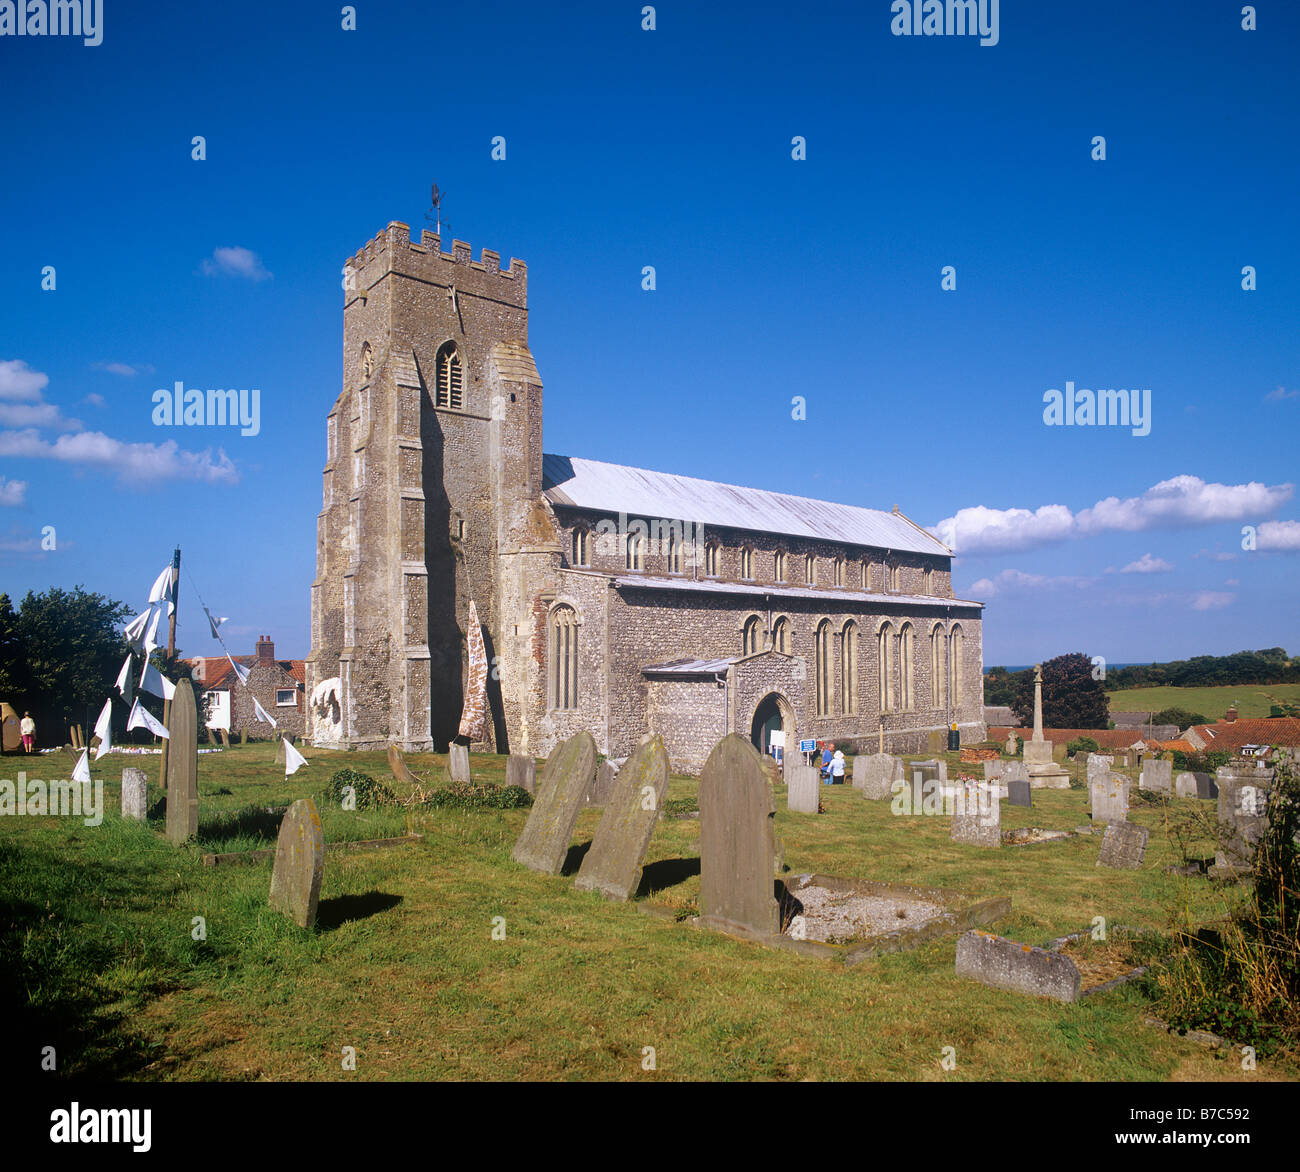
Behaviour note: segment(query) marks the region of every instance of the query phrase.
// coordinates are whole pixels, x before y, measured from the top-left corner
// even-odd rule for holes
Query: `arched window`
[[[807,555],[805,559],[805,576],[806,584],[811,585],[815,585],[816,581],[816,563],[814,555]]]
[[[579,628],[575,611],[570,606],[561,605],[552,612],[551,623],[551,707],[556,710],[571,710],[578,708],[578,640]]]
[[[752,550],[748,546],[741,548],[740,555],[740,577],[747,580],[752,578]]]
[[[852,715],[857,713],[858,670],[857,666],[858,644],[858,631],[857,624],[851,620],[844,625],[842,636],[841,681],[840,712],[846,715]]]
[[[816,711],[818,716],[830,715],[831,703],[830,672],[831,666],[831,626],[829,620],[823,620],[816,629],[814,649],[816,685]]]
[[[573,534],[573,563],[576,567],[589,565],[590,553],[590,534],[587,529],[580,527],[575,527]]]
[[[373,375],[373,356],[370,344],[367,342],[363,344],[361,356],[362,379],[363,383],[369,383]]]
[[[892,712],[894,699],[893,676],[894,658],[893,631],[889,623],[884,623],[878,633],[878,659],[880,712]]]
[[[742,644],[741,653],[743,657],[757,653],[760,649],[759,644],[760,620],[758,616],[751,616],[744,624],[742,631]]]
[[[929,595],[933,595],[933,570],[927,567],[924,572],[923,593]]]
[[[681,573],[681,549],[682,541],[680,536],[675,530],[670,530],[667,539],[667,571],[672,574]]]
[[[791,638],[789,621],[784,617],[780,617],[774,622],[772,637],[772,649],[782,654],[791,654]]]
[[[935,625],[931,635],[931,659],[932,707],[939,709],[946,709],[946,639],[942,626]]]
[[[954,711],[960,706],[962,699],[962,650],[963,634],[960,626],[954,626],[949,637],[949,675],[952,703]]]
[[[870,562],[864,559],[860,564],[861,588],[865,591],[870,589]]]
[[[900,631],[899,642],[900,708],[905,711],[911,710],[914,705],[913,678],[914,648],[914,629],[911,623],[905,623]]]
[[[841,558],[836,558],[833,565],[834,583],[835,587],[842,587],[844,584],[844,560]]]
[[[625,562],[627,570],[642,570],[644,566],[644,542],[641,533],[637,531],[631,531],[626,536],[626,555]]]
[[[457,410],[463,409],[463,366],[454,342],[448,342],[439,350],[436,363],[436,377],[435,406]]]
[[[774,555],[774,580],[777,582],[784,582],[786,575],[786,555],[783,551],[777,550]]]
[[[705,553],[705,570],[706,576],[714,577],[718,576],[718,567],[719,547],[716,542],[710,542],[706,544]]]

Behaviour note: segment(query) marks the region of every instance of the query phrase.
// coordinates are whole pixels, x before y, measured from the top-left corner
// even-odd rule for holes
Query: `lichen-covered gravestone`
[[[397,745],[390,745],[387,752],[388,765],[395,780],[407,784],[414,785],[418,784],[418,780],[411,772],[405,761],[404,757]],[[283,754],[283,748],[281,744],[281,751]]]
[[[531,794],[536,794],[536,763],[534,758],[530,756],[511,754],[507,760],[506,780],[508,786],[517,786],[524,789]]]
[[[182,678],[177,684],[171,703],[169,733],[169,747],[166,784],[166,835],[169,841],[178,845],[195,836],[198,827],[197,760],[197,712],[192,685],[188,678]]]
[[[515,861],[534,870],[557,875],[562,869],[577,820],[593,778],[595,769],[596,746],[589,732],[581,731],[553,749],[543,768],[534,805],[512,853]]]
[[[270,887],[269,906],[285,914],[301,927],[312,928],[315,922],[323,873],[324,851],[323,833],[318,811],[312,798],[296,800],[289,808],[280,825]]]
[[[986,848],[1001,848],[1000,801],[996,788],[988,783],[974,780],[956,783],[950,837],[951,841]]]
[[[143,770],[128,767],[123,769],[121,793],[121,808],[123,817],[143,821],[147,818],[147,776]]]
[[[957,975],[978,981],[991,987],[1068,1002],[1077,1000],[1081,986],[1081,973],[1072,960],[1062,954],[1027,945],[983,931],[973,930],[959,938],[956,951],[955,971]]]
[[[1090,782],[1094,776],[1102,774],[1109,774],[1113,763],[1113,757],[1096,753],[1090,753],[1087,757],[1086,765],[1087,773],[1087,778]]]
[[[1172,762],[1167,760],[1159,760],[1151,759],[1143,762],[1139,780],[1139,786],[1141,790],[1170,794],[1172,790]]]
[[[1112,821],[1107,824],[1097,865],[1120,869],[1137,870],[1142,865],[1149,836],[1149,829],[1128,821]]]
[[[1239,873],[1253,869],[1258,843],[1267,826],[1269,797],[1273,776],[1272,771],[1254,771],[1231,766],[1219,768],[1217,775],[1218,797],[1217,813],[1218,823],[1218,849],[1216,853],[1216,865]]]
[[[630,898],[640,884],[643,859],[651,838],[668,784],[669,762],[661,737],[657,735],[636,749],[615,776],[612,790],[590,847],[583,859],[575,885],[577,889],[598,891],[607,897],[622,900]]]
[[[775,847],[773,794],[762,768],[760,755],[747,739],[732,733],[718,742],[704,765],[699,788],[701,873],[700,909],[703,926],[752,938],[764,939],[780,931],[779,910],[774,893]]]
[[[449,747],[449,755],[448,766],[450,777],[453,782],[471,783],[468,746],[462,744],[452,743]]]
[[[906,781],[902,760],[889,754],[878,753],[867,755],[859,755],[854,758],[853,771],[853,786],[861,791],[865,800],[889,800],[893,794],[894,783]]]
[[[816,766],[800,764],[787,765],[787,799],[788,809],[795,812],[817,814],[819,807],[819,772]]]
[[[614,789],[615,781],[618,771],[610,761],[604,760],[597,767],[595,776],[586,798],[586,805],[601,808],[605,807]]]
[[[1093,825],[1127,821],[1129,810],[1129,792],[1132,781],[1121,776],[1113,775],[1107,770],[1090,775],[1088,782]]]

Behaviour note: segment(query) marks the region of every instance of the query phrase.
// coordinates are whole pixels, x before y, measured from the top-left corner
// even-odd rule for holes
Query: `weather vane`
[[[435,235],[441,236],[442,230],[440,214],[442,201],[445,195],[435,182],[431,187],[431,206],[426,213],[426,222],[434,226]]]

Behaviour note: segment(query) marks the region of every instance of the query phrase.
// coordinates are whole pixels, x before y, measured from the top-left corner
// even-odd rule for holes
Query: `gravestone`
[[[775,847],[773,795],[762,769],[760,754],[747,739],[732,733],[718,742],[704,765],[699,788],[701,872],[700,905],[703,926],[760,939],[776,934],[780,927],[778,905],[774,895]]]
[[[282,765],[286,764],[285,738],[280,736],[275,737],[276,749],[274,760],[276,764]]]
[[[641,881],[643,860],[656,824],[668,784],[669,762],[661,737],[657,735],[636,749],[613,778],[611,790],[590,847],[581,864],[575,887],[582,890],[595,890],[612,899],[627,900],[635,893]]]
[[[1193,775],[1196,780],[1197,790],[1196,796],[1203,800],[1213,800],[1218,798],[1218,788],[1215,778],[1207,772],[1194,772]]]
[[[1023,807],[1032,807],[1032,788],[1027,780],[1013,780],[1006,783],[1008,794],[1009,805]]]
[[[1127,821],[1129,810],[1129,796],[1131,781],[1121,776],[1113,775],[1107,770],[1090,777],[1088,782],[1093,824]]]
[[[913,777],[919,772],[923,782],[946,780],[946,767],[941,767],[941,763],[936,760],[926,760],[912,763],[911,768]]]
[[[1004,746],[1004,753],[1008,756],[1014,756],[1018,754],[1019,750],[1019,742],[1015,732],[1009,732],[1007,740]]]
[[[452,781],[466,784],[470,784],[469,750],[467,745],[458,744],[453,742],[449,745],[448,766],[449,774]]]
[[[515,861],[534,870],[551,874],[559,874],[563,866],[575,826],[595,771],[596,746],[589,732],[581,731],[553,749],[542,770],[536,800],[512,853]]]
[[[598,765],[593,782],[585,800],[586,805],[601,808],[605,807],[614,788],[618,770],[607,759]]]
[[[536,762],[532,756],[527,756],[512,754],[507,759],[506,780],[507,786],[519,786],[531,794],[536,794]]]
[[[419,785],[418,780],[410,770],[405,761],[403,754],[396,745],[389,745],[387,753],[388,766],[395,780],[410,785]],[[281,743],[281,754],[283,754],[283,747]]]
[[[1002,781],[1007,784],[1013,781],[1029,781],[1028,769],[1023,761],[1017,760],[1008,762],[1002,775]]]
[[[1182,772],[1175,777],[1174,788],[1176,796],[1195,799],[1212,798],[1217,798],[1218,792],[1214,779],[1210,774],[1202,772]]]
[[[1253,867],[1257,845],[1267,826],[1269,794],[1272,782],[1272,771],[1257,771],[1237,766],[1223,766],[1217,772],[1218,800],[1218,848],[1216,852],[1216,867],[1248,872]]]
[[[282,912],[303,928],[312,928],[315,922],[323,873],[324,855],[324,839],[319,815],[313,799],[305,798],[296,801],[290,806],[281,823],[276,848],[268,903],[271,908]]]
[[[940,730],[931,730],[927,733],[926,744],[926,752],[932,755],[936,755],[945,751],[946,743],[945,733]]]
[[[1148,828],[1126,821],[1112,821],[1107,824],[1097,865],[1118,869],[1137,870],[1142,864],[1149,836]]]
[[[178,845],[195,836],[198,827],[197,760],[197,715],[193,689],[189,679],[183,677],[177,684],[171,703],[166,788],[166,835],[169,841]]]
[[[1169,794],[1172,792],[1172,762],[1167,760],[1160,760],[1150,759],[1143,762],[1139,780],[1139,789],[1144,790]]]
[[[894,782],[905,780],[904,766],[901,759],[888,754],[879,753],[867,755],[859,755],[854,758],[853,771],[853,786],[861,791],[865,800],[888,800],[892,796]]]
[[[957,942],[955,968],[956,975],[973,979],[991,987],[1068,1002],[1077,1001],[1081,986],[1081,973],[1072,960],[1064,954],[1030,946],[982,931],[973,930],[964,934]]]
[[[1098,774],[1110,774],[1113,761],[1113,757],[1096,753],[1089,753],[1086,762],[1087,777],[1089,781]]]
[[[992,759],[983,762],[984,776],[986,780],[1003,780],[1005,769],[1007,763],[1000,759]]]
[[[130,818],[140,821],[145,821],[147,816],[147,775],[143,770],[129,767],[123,769],[121,792],[121,810],[123,818]]]
[[[968,781],[956,784],[950,835],[951,841],[985,848],[1001,848],[1000,801],[996,787],[980,781]]]
[[[787,793],[788,809],[795,812],[817,814],[819,806],[819,771],[816,766],[807,766],[800,763],[788,766]]]

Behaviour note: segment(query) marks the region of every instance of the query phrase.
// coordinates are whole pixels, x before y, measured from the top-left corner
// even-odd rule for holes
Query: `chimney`
[[[1226,723],[1234,723],[1238,718],[1238,710],[1235,703],[1226,711],[1224,719]]]
[[[256,654],[259,661],[274,659],[274,643],[267,635],[263,635],[258,640],[256,646]]]

